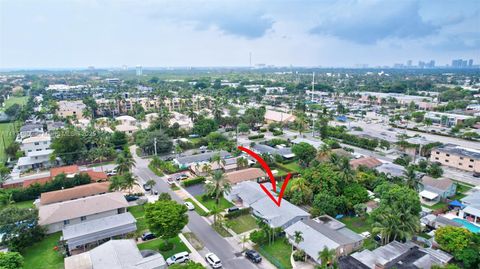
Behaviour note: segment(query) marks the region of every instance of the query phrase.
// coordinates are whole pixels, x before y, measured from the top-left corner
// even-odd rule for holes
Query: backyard
[[[1,135],[0,142],[0,161],[5,162],[7,157],[5,153],[5,148],[9,146],[15,139],[16,134],[15,130],[18,130],[20,126],[20,122],[15,122],[16,125],[14,129],[14,123],[10,123],[8,122],[6,123],[0,123],[0,137]]]
[[[60,232],[45,236],[46,237],[41,241],[25,249],[22,253],[24,260],[24,269],[62,269],[64,266],[64,259],[63,255],[54,249],[58,242],[61,236]]]
[[[138,248],[141,250],[146,250],[146,249],[158,251],[162,254],[165,259],[166,259],[175,254],[181,252],[185,251],[189,252],[189,251],[188,247],[184,244],[178,236],[174,237],[168,241],[173,244],[173,248],[169,250],[160,250],[163,248],[164,240],[159,238],[138,244]]]
[[[10,205],[20,208],[32,208],[34,207],[33,200],[27,200],[29,201],[16,202]],[[2,210],[7,206],[2,205],[0,205],[0,211]]]
[[[226,221],[226,226],[233,230],[235,233],[240,234],[250,230],[258,228],[256,221],[256,219],[250,215],[242,215],[240,216]]]

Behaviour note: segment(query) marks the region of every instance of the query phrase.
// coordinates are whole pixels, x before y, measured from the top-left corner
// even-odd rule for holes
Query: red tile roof
[[[78,165],[72,165],[68,166],[65,166],[53,168],[50,169],[50,176],[53,178],[62,173],[67,174],[73,174],[79,172],[79,168]]]
[[[360,166],[365,166],[369,168],[374,168],[381,165],[382,163],[377,159],[373,157],[364,157],[362,158],[350,160],[350,164],[353,169],[357,169]]]

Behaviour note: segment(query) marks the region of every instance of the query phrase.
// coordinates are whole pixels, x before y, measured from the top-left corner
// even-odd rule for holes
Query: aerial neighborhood
[[[480,201],[480,113],[477,76],[435,73],[428,76],[429,84],[422,86],[405,82],[403,74],[374,73],[352,70],[336,73],[316,72],[314,84],[307,73],[299,75],[300,83],[282,82],[289,76],[273,72],[261,81],[250,81],[248,73],[238,72],[235,79],[195,77],[183,80],[162,80],[159,74],[135,76],[120,72],[104,72],[100,78],[81,73],[83,84],[73,84],[67,75],[43,76],[5,75],[1,77],[5,97],[2,111],[10,119],[2,125],[12,131],[3,135],[0,230],[2,251],[16,253],[22,258],[24,268],[64,268],[68,269],[200,267],[251,268],[447,268],[475,268],[479,261]],[[343,84],[371,80],[384,84],[382,93],[364,85],[350,92]],[[251,150],[266,162],[275,180],[276,190],[268,174],[255,157],[240,150],[238,145]],[[440,83],[445,77],[458,83],[455,87]],[[276,205],[261,186],[282,202]],[[9,92],[18,86],[23,88],[22,94]],[[473,85],[475,89],[463,89],[460,83]],[[289,176],[284,194],[279,190]]]

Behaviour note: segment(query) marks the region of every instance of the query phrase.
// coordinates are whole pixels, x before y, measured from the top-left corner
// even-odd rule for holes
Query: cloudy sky
[[[410,59],[415,63],[432,59],[442,66],[455,58],[474,59],[476,63],[480,63],[480,0],[425,1],[393,0],[262,0],[211,0],[207,1],[193,0],[130,0],[0,0],[0,68],[33,68],[84,67],[92,65],[96,67],[112,67],[141,65],[149,67],[202,66],[248,66],[251,51],[253,64],[261,63],[282,66],[353,66],[357,64],[386,65],[405,62]]]

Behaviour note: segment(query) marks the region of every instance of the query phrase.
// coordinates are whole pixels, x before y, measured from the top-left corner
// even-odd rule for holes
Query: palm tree
[[[122,174],[123,182],[123,190],[128,190],[128,191],[130,194],[134,187],[135,186],[139,186],[138,182],[137,182],[135,177],[129,172],[128,172],[123,175]]]
[[[238,157],[236,161],[237,167],[241,169],[242,168],[244,168],[248,166],[248,162],[247,158],[243,157]]]
[[[420,181],[416,174],[414,169],[412,166],[408,166],[405,172],[404,171],[404,176],[406,179],[406,185],[410,188],[414,190],[418,191],[420,183]]]
[[[119,154],[119,155],[116,160],[116,165],[117,173],[121,175],[129,172],[136,165],[135,161],[131,155],[129,156],[124,156],[127,154]]]
[[[333,154],[330,154],[329,158],[329,162],[333,165],[338,167],[338,166],[340,162],[340,156],[335,153],[331,153]]]
[[[352,180],[354,174],[351,168],[350,163],[348,158],[342,157],[338,166],[340,175],[342,179],[346,182],[348,182]]]
[[[309,183],[306,179],[302,177],[303,178],[296,178],[296,179],[292,181],[289,191],[293,193],[296,192],[302,193],[304,195],[304,199],[303,203],[307,203],[312,199],[313,195],[312,189]]]
[[[322,146],[318,149],[316,158],[320,161],[324,161],[328,159],[331,153],[331,149],[329,145],[327,144],[322,144]]]
[[[220,155],[218,152],[217,154],[213,155],[210,160],[212,163],[216,163],[220,166],[221,165],[225,165],[226,162],[225,161]]]
[[[153,188],[156,184],[156,181],[152,179],[150,179],[144,184],[149,187],[150,187],[150,192],[153,193]]]
[[[212,170],[211,164],[207,163],[203,163],[205,164],[202,164],[201,171],[204,173],[209,174],[213,171]]]
[[[192,106],[194,105],[187,107],[187,115],[191,120],[192,122],[196,122],[195,121],[197,117],[197,113],[195,112],[195,108]]]
[[[300,231],[295,231],[294,234],[294,241],[298,249],[298,247],[299,243],[303,241],[304,239],[302,235],[303,233]],[[292,252],[294,246],[292,244]]]
[[[219,224],[218,221],[219,221],[221,217],[223,217],[220,213],[222,212],[221,207],[220,209],[217,205],[213,205],[210,211],[210,212],[213,216],[214,217],[214,221],[213,223],[214,225],[218,225]]]
[[[321,260],[321,264],[327,266],[331,265],[334,261],[335,259],[336,253],[334,249],[327,249],[329,248],[325,246],[322,251],[321,251],[317,254],[319,255],[318,258],[319,259]]]
[[[175,151],[177,154],[177,156],[178,158],[183,151],[182,147],[178,144],[176,144],[175,147]]]
[[[215,171],[212,175],[212,182],[205,185],[206,193],[210,196],[215,198],[216,204],[216,205],[220,205],[219,204],[220,195],[226,192],[230,191],[231,187],[229,182],[228,180],[221,171]]]
[[[242,249],[244,252],[245,248],[245,243],[248,243],[249,239],[250,238],[244,235],[241,237]]]

